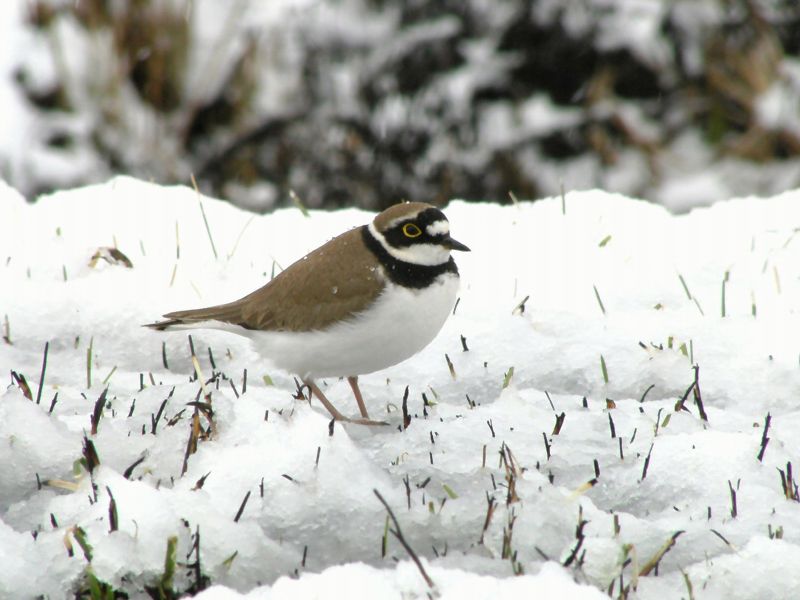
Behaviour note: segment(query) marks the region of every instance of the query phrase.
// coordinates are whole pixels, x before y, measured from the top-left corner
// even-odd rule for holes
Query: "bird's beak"
[[[464,244],[452,238],[448,235],[443,241],[443,245],[451,250],[466,251],[470,251],[470,248]]]

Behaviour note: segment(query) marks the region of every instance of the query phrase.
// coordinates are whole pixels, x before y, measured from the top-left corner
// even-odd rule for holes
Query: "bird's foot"
[[[350,418],[345,416],[335,408],[331,402],[327,399],[323,393],[312,379],[305,379],[303,383],[309,387],[310,392],[317,396],[327,410],[335,421],[372,426],[386,426],[390,424],[383,421],[377,421],[370,419],[365,407],[361,398],[360,391],[356,393],[357,388],[357,378],[351,377],[348,379],[354,388],[354,392],[358,401],[360,410],[362,414],[362,418]],[[311,398],[311,393],[309,399],[309,403]]]
[[[391,424],[384,421],[380,421],[374,420],[367,418],[352,418],[341,416],[343,417],[337,417],[333,420],[344,422],[362,425],[371,426],[388,426]]]

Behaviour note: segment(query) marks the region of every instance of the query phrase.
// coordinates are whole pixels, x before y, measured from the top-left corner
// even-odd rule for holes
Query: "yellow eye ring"
[[[409,238],[414,238],[418,237],[422,235],[422,231],[416,224],[412,223],[408,223],[403,226],[402,230],[405,236]]]

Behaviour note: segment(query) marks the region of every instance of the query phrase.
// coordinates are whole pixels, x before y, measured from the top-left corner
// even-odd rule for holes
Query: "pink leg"
[[[337,410],[333,404],[329,401],[321,390],[311,378],[303,381],[309,388],[313,394],[317,396],[324,406],[335,420],[346,421],[349,420]]]
[[[358,384],[358,376],[349,376],[347,379],[349,383],[354,395],[358,405],[360,412],[363,418],[370,419],[361,393]]]
[[[367,418],[357,419],[348,418],[341,414],[329,400],[325,396],[321,390],[312,379],[307,379],[303,381],[306,385],[308,385],[313,395],[317,396],[317,397],[335,420],[345,422],[367,425],[388,425],[388,423],[381,421],[374,421]],[[362,399],[361,405],[363,405],[363,401]]]

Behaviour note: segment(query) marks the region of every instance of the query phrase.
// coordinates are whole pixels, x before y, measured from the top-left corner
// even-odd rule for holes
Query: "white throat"
[[[368,224],[369,231],[373,236],[390,255],[398,260],[418,265],[431,266],[441,265],[448,262],[450,258],[450,250],[438,244],[416,244],[403,248],[396,248],[388,244],[385,238],[375,227],[373,223]]]

